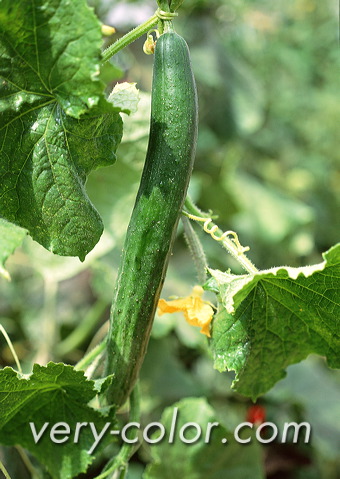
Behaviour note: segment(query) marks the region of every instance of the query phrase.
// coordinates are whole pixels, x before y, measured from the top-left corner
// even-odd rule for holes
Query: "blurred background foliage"
[[[340,117],[339,100],[338,6],[336,0],[185,0],[174,25],[189,44],[198,87],[200,118],[196,163],[190,187],[190,195],[203,210],[212,210],[221,228],[237,230],[242,244],[251,246],[249,256],[259,269],[285,264],[297,266],[321,262],[321,254],[339,240],[340,152],[338,144]],[[110,92],[116,81],[136,82],[141,94],[138,112],[130,117],[124,116],[124,134],[116,165],[93,172],[87,184],[88,193],[104,219],[105,232],[100,242],[83,263],[73,258],[54,257],[28,238],[7,264],[13,281],[0,280],[0,320],[13,342],[24,369],[29,372],[33,361],[44,364],[50,359],[75,364],[88,348],[104,337],[120,253],[144,162],[149,126],[152,59],[142,52],[143,37],[118,54],[101,72]],[[289,368],[287,377],[259,401],[266,409],[267,419],[279,425],[285,421],[310,421],[313,432],[311,444],[284,445],[277,443],[262,447],[263,476],[272,479],[336,479],[340,477],[339,436],[335,423],[340,411],[339,374],[327,369],[320,358],[312,358]],[[251,402],[231,391],[232,374],[213,371],[205,337],[184,322],[179,313],[156,318],[141,381],[143,421],[158,420],[164,408],[187,396],[206,396],[226,427],[232,428],[245,419]],[[91,0],[90,4],[104,23],[115,26],[117,33],[105,41],[105,46],[153,14],[156,6],[152,1]],[[180,227],[162,296],[187,296],[196,281],[195,270]],[[238,266],[219,245],[198,231],[211,267],[241,273]],[[151,459],[150,448],[144,446],[134,458],[128,479],[140,478],[145,464]],[[1,366],[13,365],[13,357],[1,338]],[[10,459],[12,453],[1,450]],[[244,447],[244,462],[248,453]]]

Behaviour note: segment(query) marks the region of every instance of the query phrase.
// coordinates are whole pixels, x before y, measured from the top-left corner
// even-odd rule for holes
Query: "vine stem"
[[[149,29],[150,29],[158,23],[159,18],[157,13],[156,13],[145,22],[135,28],[119,39],[103,51],[102,54],[103,57],[102,62],[104,63],[110,59],[114,55],[122,49],[139,38],[141,36],[147,33]]]
[[[89,310],[82,321],[79,326],[74,329],[66,338],[57,345],[55,351],[59,356],[63,356],[74,350],[81,345],[83,341],[87,338],[105,311],[107,307],[107,302],[103,300],[99,299]]]
[[[3,464],[1,460],[0,461],[0,470],[4,475],[5,479],[11,479],[11,478],[8,472]]]
[[[21,446],[17,445],[15,447],[21,458],[24,464],[31,475],[31,479],[42,479],[41,476],[40,472],[38,472],[31,462],[27,454],[23,448]]]
[[[124,479],[129,460],[139,446],[141,444],[137,442],[138,443],[124,443],[120,450],[114,459],[111,466],[108,465],[106,470],[94,479],[102,479],[107,478],[110,474],[117,473],[113,477],[120,479]],[[139,423],[140,417],[140,395],[138,382],[130,395],[130,409],[129,422],[131,423],[135,422]],[[132,433],[130,429],[127,433],[128,439],[135,439],[130,435],[134,433]]]
[[[177,13],[173,13],[169,11],[158,9],[147,21],[139,25],[119,39],[107,48],[102,52],[102,62],[104,63],[110,59],[114,55],[131,43],[133,42],[146,33],[159,22],[171,23],[171,19],[177,15]]]
[[[232,231],[224,232],[213,222],[211,216],[204,213],[193,203],[191,199],[187,196],[184,206],[183,214],[188,217],[201,223],[204,223],[203,228],[208,233],[216,240],[221,242],[221,243],[227,250],[249,274],[256,274],[258,270],[244,253],[250,248],[240,246],[236,233]],[[229,234],[233,236],[234,240],[230,239],[228,236]],[[210,230],[206,229],[209,224]],[[217,232],[219,236],[215,236]]]
[[[82,370],[84,369],[92,363],[98,355],[104,351],[106,347],[106,339],[103,340],[103,341],[96,346],[86,355],[74,366],[75,371],[76,370]]]
[[[206,282],[206,280],[208,265],[203,248],[199,239],[190,222],[188,217],[182,216],[181,218],[184,229],[184,236],[193,259],[195,265],[197,276],[198,283],[202,285]]]
[[[11,341],[6,331],[2,325],[0,323],[0,331],[3,335],[5,339],[12,354],[16,364],[18,370],[22,375],[22,369],[18,357]]]

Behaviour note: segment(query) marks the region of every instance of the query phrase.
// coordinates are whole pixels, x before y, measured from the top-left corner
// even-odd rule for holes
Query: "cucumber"
[[[171,30],[159,37],[155,49],[152,92],[150,133],[146,158],[139,189],[127,232],[121,259],[111,312],[107,349],[107,374],[114,374],[113,383],[108,392],[108,402],[120,407],[128,397],[137,379],[145,355],[153,321],[165,275],[181,212],[193,166],[196,146],[198,117],[197,94],[188,47],[184,39]]]

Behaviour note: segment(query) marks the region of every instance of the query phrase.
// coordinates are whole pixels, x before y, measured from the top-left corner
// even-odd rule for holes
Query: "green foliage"
[[[94,398],[97,392],[94,382],[86,379],[83,372],[61,363],[57,364],[50,362],[45,368],[34,364],[32,373],[27,377],[22,377],[11,368],[6,368],[0,371],[0,410],[1,414],[0,431],[0,440],[2,444],[11,445],[20,444],[39,458],[49,471],[53,479],[70,479],[85,471],[94,458],[89,452],[93,444],[94,439],[90,427],[84,428],[79,433],[78,442],[74,443],[74,437],[77,422],[93,423],[97,431],[102,430],[106,422],[110,422],[109,416],[104,416],[98,411],[88,406],[89,401]],[[56,424],[62,422],[69,426],[70,432],[54,436],[59,440],[68,436],[68,441],[57,444],[52,441],[49,435],[51,428]],[[35,424],[35,431],[38,435],[47,422],[48,427],[36,444],[29,424],[30,422]]]
[[[46,4],[21,1],[14,3],[7,0],[1,3],[1,67],[2,87],[1,91],[2,133],[0,175],[1,179],[0,212],[2,217],[28,230],[32,237],[56,254],[79,256],[82,260],[99,240],[103,229],[101,219],[85,192],[84,186],[87,176],[92,169],[111,164],[115,161],[115,151],[121,139],[122,126],[119,114],[103,97],[104,84],[98,80],[101,42],[100,24],[83,0],[68,2],[64,0],[55,0]]]
[[[330,366],[334,368],[340,368],[339,357],[340,340],[338,322],[340,315],[340,306],[337,287],[340,270],[340,244],[324,254],[324,262],[318,265],[299,268],[281,267],[259,272],[254,275],[238,276],[210,269],[212,279],[209,283],[209,288],[217,292],[220,301],[219,310],[214,321],[212,346],[216,368],[221,371],[231,369],[236,371],[235,390],[254,399],[267,391],[284,376],[284,369],[291,364],[302,360],[312,353],[317,353],[327,358]]]

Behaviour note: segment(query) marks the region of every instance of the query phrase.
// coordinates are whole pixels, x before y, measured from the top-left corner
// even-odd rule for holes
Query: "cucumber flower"
[[[203,288],[197,285],[193,289],[191,295],[186,297],[167,301],[161,298],[158,303],[158,314],[162,315],[166,313],[183,312],[186,320],[190,325],[197,326],[201,328],[200,332],[210,338],[210,326],[214,313],[213,306],[208,302],[202,300]]]

